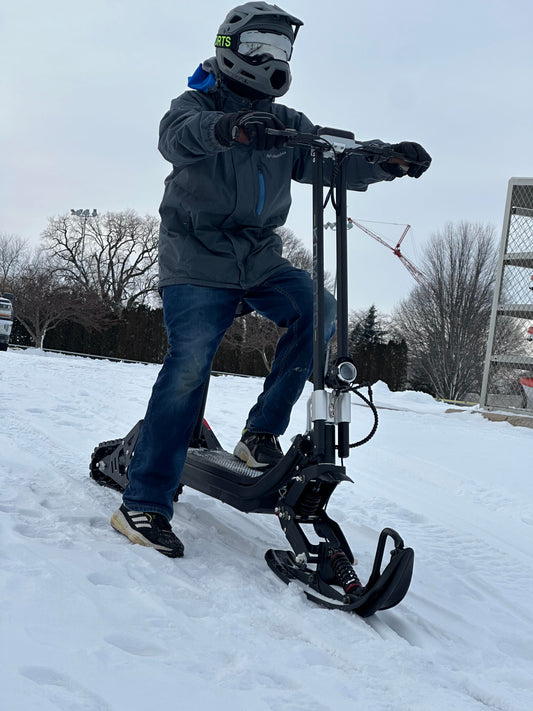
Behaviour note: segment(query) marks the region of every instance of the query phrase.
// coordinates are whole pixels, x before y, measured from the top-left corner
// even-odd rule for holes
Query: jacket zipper
[[[258,169],[259,191],[259,196],[256,211],[257,215],[261,215],[264,207],[265,197],[265,182],[263,173],[260,166]]]

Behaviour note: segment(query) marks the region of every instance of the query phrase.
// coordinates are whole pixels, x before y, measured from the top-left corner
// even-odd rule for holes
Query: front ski
[[[344,562],[343,574],[336,579],[331,579],[331,569],[325,570],[321,558],[314,569],[308,567],[306,562],[298,560],[292,551],[269,550],[265,555],[266,562],[274,573],[286,584],[296,582],[302,587],[307,598],[311,601],[325,608],[353,612],[362,617],[368,617],[380,610],[388,609],[396,605],[405,597],[411,581],[414,562],[414,551],[410,548],[404,548],[402,538],[392,529],[384,529],[381,533],[371,575],[366,586],[361,586],[353,569],[351,575],[348,560]],[[395,546],[391,553],[391,560],[381,573],[381,567],[386,539],[390,536],[395,540]]]

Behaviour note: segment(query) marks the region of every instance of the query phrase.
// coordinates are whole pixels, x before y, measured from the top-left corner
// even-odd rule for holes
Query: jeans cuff
[[[168,514],[168,509],[159,505],[149,504],[143,504],[138,502],[128,503],[123,497],[123,502],[126,508],[130,511],[149,513],[157,513],[162,515],[170,521],[173,516],[173,512],[170,518]]]

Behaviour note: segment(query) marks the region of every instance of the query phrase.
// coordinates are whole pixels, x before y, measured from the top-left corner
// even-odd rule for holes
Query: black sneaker
[[[266,433],[256,433],[245,430],[244,431],[240,441],[236,446],[233,455],[245,462],[250,468],[265,468],[277,464],[284,456],[277,437],[272,434]]]
[[[111,526],[124,535],[133,543],[154,548],[163,554],[171,558],[182,557],[184,553],[184,546],[172,531],[171,525],[165,517],[159,513],[130,511],[123,505],[111,517]]]

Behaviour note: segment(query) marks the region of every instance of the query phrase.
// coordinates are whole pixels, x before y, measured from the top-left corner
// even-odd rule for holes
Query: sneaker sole
[[[249,467],[255,469],[264,469],[270,466],[273,466],[266,463],[261,463],[256,460],[252,455],[246,445],[239,441],[236,446],[233,453],[236,457],[242,461]]]
[[[161,546],[159,546],[151,542],[130,526],[122,513],[119,509],[113,513],[110,522],[112,527],[120,533],[127,537],[133,544],[137,544],[145,547],[149,547],[154,549],[168,557],[183,557],[183,549],[180,551],[174,551],[171,549]]]

